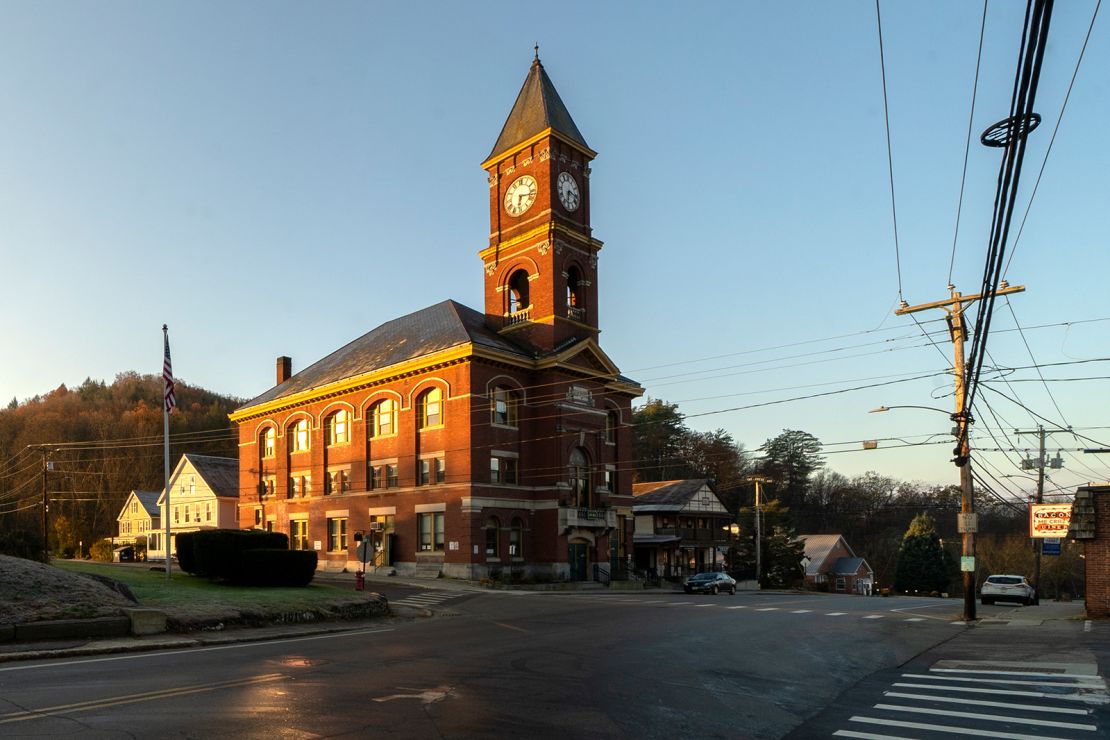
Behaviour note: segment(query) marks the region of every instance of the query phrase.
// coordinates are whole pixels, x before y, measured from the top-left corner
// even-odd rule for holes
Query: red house
[[[357,568],[355,533],[373,539],[373,565],[411,573],[469,578],[499,577],[586,580],[630,559],[633,527],[630,418],[632,399],[642,394],[641,386],[622,375],[598,344],[599,256],[602,246],[590,229],[590,164],[594,157],[537,57],[484,167],[488,174],[490,223],[488,246],[479,253],[486,304],[481,312],[449,300],[385,323],[293,375],[289,357],[278,358],[276,385],[232,413],[240,433],[240,524],[288,532],[293,548],[319,550],[322,569]]]

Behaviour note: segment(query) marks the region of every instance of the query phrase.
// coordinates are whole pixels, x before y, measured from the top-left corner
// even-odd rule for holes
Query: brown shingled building
[[[293,375],[289,358],[278,358],[276,385],[231,414],[240,432],[240,525],[288,532],[292,548],[319,550],[321,569],[357,569],[355,533],[371,538],[376,555],[371,565],[408,573],[469,578],[502,577],[584,580],[619,576],[632,554],[631,400],[643,393],[639,385],[623,376],[598,345],[598,255],[602,246],[590,229],[590,162],[594,157],[537,57],[489,158],[482,165],[489,175],[490,231],[488,247],[480,252],[486,301],[483,313],[449,300],[386,323]]]

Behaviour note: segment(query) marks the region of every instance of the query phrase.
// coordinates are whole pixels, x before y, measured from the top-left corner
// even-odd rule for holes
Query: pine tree
[[[898,556],[894,586],[896,591],[904,593],[922,593],[941,592],[946,590],[950,579],[951,561],[944,549],[937,534],[934,521],[927,513],[921,513],[914,517],[904,535]]]

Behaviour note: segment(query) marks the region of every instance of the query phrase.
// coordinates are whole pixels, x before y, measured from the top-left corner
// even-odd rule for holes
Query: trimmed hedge
[[[250,549],[242,552],[236,575],[232,580],[237,584],[251,586],[277,586],[300,587],[307,586],[312,580],[316,572],[318,557],[316,551],[306,550],[268,549]]]
[[[288,549],[288,536],[282,533],[256,530],[221,529],[209,529],[178,535],[178,561],[181,568],[187,572],[212,579],[235,580],[238,576],[244,553],[260,549]]]
[[[178,564],[182,571],[192,574],[196,573],[195,559],[193,553],[193,537],[195,533],[189,532],[185,533],[180,533],[175,535],[175,547]]]

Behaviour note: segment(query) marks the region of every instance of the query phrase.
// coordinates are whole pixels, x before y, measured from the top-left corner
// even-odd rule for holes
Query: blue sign
[[[1059,556],[1061,553],[1061,538],[1044,538],[1042,546],[1042,554],[1046,556]]]

